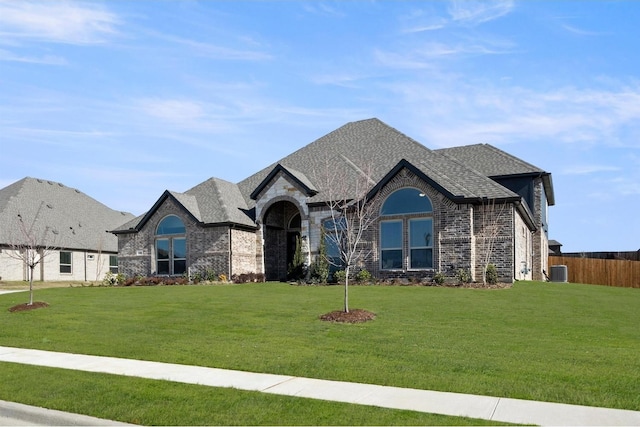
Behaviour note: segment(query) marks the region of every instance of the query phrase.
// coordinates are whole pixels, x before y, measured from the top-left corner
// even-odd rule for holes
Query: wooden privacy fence
[[[568,281],[574,283],[595,284],[608,286],[640,288],[640,261],[605,259],[586,258],[555,256],[549,256],[549,266],[556,265],[567,265],[567,271]]]

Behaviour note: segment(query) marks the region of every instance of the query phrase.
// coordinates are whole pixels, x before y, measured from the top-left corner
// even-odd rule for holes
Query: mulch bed
[[[320,319],[324,321],[328,321],[344,323],[362,323],[371,320],[375,319],[376,314],[362,309],[353,309],[348,312],[342,311],[334,311],[320,316]]]
[[[14,306],[10,308],[9,309],[10,312],[15,312],[32,310],[40,308],[48,307],[49,305],[48,303],[44,302],[33,302],[33,304],[31,304],[25,303]]]

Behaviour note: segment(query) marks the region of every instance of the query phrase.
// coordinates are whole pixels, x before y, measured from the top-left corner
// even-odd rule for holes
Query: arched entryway
[[[301,226],[301,218],[299,210],[294,203],[286,201],[280,201],[273,204],[266,212],[263,219],[265,276],[266,280],[278,280],[283,281],[287,279],[287,273],[288,267],[292,262],[295,251],[297,237],[300,236]]]

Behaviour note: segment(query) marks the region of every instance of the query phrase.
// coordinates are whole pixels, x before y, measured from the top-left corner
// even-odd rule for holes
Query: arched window
[[[433,268],[433,229],[432,204],[427,195],[415,188],[402,188],[389,195],[382,205],[380,213],[384,219],[380,222],[380,268],[384,270],[425,269]]]
[[[381,215],[384,216],[401,214],[420,213],[432,213],[432,205],[430,199],[423,193],[419,190],[414,188],[403,188],[398,190],[397,190],[387,197],[381,209]]]
[[[180,275],[186,273],[186,228],[182,220],[173,214],[164,218],[159,224],[156,230],[156,261],[157,267],[156,272],[160,275]]]

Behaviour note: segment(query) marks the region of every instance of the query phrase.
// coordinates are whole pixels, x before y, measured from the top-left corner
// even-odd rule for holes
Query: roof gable
[[[140,231],[164,203],[169,199],[173,200],[180,207],[194,220],[200,222],[198,209],[194,198],[184,194],[165,190],[149,211],[133,220],[112,231],[113,233],[123,232]]]
[[[332,173],[347,177],[365,173],[359,168],[365,168],[372,173],[366,177],[370,180],[372,188],[393,174],[400,162],[405,161],[436,188],[452,199],[496,198],[504,199],[518,196],[491,179],[486,175],[463,161],[441,150],[431,150],[395,129],[375,118],[346,124],[289,155],[237,184],[251,207],[253,199],[278,166],[288,171],[301,170],[312,179],[318,193],[309,199],[312,204],[326,202],[327,189],[323,188],[323,183],[315,177],[330,167]],[[515,162],[517,158],[503,153]]]
[[[256,227],[250,212],[236,184],[216,178],[212,178],[182,193],[166,190],[148,212],[114,230],[115,234],[140,231],[160,207],[170,198],[186,213],[195,221],[203,225],[222,224],[236,224],[248,227]]]
[[[250,195],[251,199],[256,200],[258,196],[266,186],[268,186],[275,177],[281,172],[308,197],[311,197],[318,193],[318,191],[311,181],[303,173],[291,168],[287,168],[278,163],[255,189]]]
[[[370,191],[367,198],[372,197],[403,169],[407,169],[441,193],[446,197],[455,202],[476,202],[487,198],[505,200],[520,200],[519,196],[513,192],[485,177],[472,171],[464,171],[472,176],[466,176],[466,182],[459,182],[451,177],[458,175],[453,164],[449,163],[446,169],[450,171],[451,176],[444,175],[435,168],[433,162],[440,159],[431,159],[431,161],[425,159],[420,162],[418,166],[414,165],[409,160],[403,159],[388,172]]]
[[[237,185],[228,181],[217,178],[211,178],[184,193],[194,196],[198,202],[202,216],[202,222],[206,224],[223,223],[233,223],[251,227],[255,227],[255,224],[251,217],[250,210]]]
[[[463,146],[440,149],[434,151],[456,159],[486,176],[496,179],[512,176],[538,176],[542,178],[545,191],[549,204],[554,206],[555,200],[551,174],[525,161],[489,144],[475,144]]]

